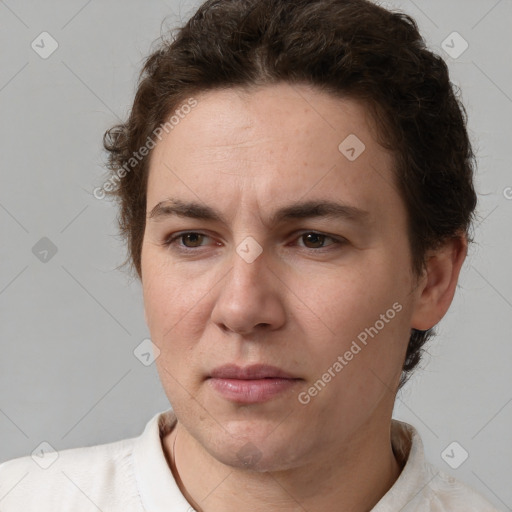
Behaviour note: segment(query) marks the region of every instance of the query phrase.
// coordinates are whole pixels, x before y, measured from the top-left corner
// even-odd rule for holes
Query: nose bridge
[[[235,248],[235,253],[233,253],[231,279],[233,284],[241,286],[242,290],[250,291],[247,287],[251,288],[258,287],[265,284],[266,280],[264,277],[265,272],[268,271],[268,256],[265,252],[262,245],[252,236],[246,236]]]
[[[263,213],[266,209],[265,203],[258,191],[266,188],[261,180],[258,180],[259,187],[244,180],[237,203],[233,227],[233,234],[235,238],[234,253],[232,259],[233,266],[230,277],[231,283],[236,289],[240,286],[239,292],[249,295],[268,294],[272,292],[271,280],[272,248],[267,245],[267,226]]]
[[[261,204],[256,198],[250,197],[246,197],[243,191],[238,203],[233,229],[234,236],[238,239],[235,246],[235,254],[233,254],[233,277],[236,275],[241,278],[246,279],[254,279],[258,273],[263,272],[268,255],[264,253],[263,242],[264,231],[265,227],[259,214]]]
[[[271,255],[269,250],[265,251],[263,247],[252,237],[245,237],[234,249],[231,261],[231,269],[221,287],[212,312],[212,320],[224,329],[246,334],[262,326],[276,328],[284,323],[285,315],[284,306],[278,290],[273,285],[270,276],[271,272],[269,267]]]

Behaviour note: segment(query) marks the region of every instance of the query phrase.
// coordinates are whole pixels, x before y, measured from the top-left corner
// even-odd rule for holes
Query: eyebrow
[[[325,218],[342,219],[357,223],[364,223],[368,221],[370,216],[369,212],[353,206],[341,204],[336,202],[330,201],[314,200],[316,201],[299,202],[293,203],[280,208],[272,214],[269,220],[271,226],[275,225],[286,220],[313,218]],[[171,198],[160,202],[149,213],[148,218],[155,221],[174,216],[185,217],[202,220],[217,221],[227,225],[227,222],[219,212],[209,206],[194,202],[184,202],[178,199]]]

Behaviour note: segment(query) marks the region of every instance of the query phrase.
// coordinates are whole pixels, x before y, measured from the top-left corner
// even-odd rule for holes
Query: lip
[[[295,377],[289,373],[279,368],[269,365],[259,364],[246,367],[242,367],[232,364],[227,364],[213,370],[207,380],[212,389],[228,400],[237,403],[243,403],[247,404],[264,402],[276,397],[282,393],[297,385],[297,383],[303,379]]]
[[[210,378],[249,380],[272,378],[291,379],[296,379],[296,377],[285,371],[275,366],[263,364],[256,364],[245,367],[240,367],[234,364],[228,364],[215,368],[211,373]]]

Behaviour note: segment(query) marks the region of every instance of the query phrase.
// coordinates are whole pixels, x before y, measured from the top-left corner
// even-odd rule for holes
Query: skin
[[[162,385],[178,419],[177,427],[161,441],[168,461],[175,457],[175,476],[186,498],[197,511],[365,511],[371,509],[396,481],[402,469],[392,453],[390,427],[395,396],[411,328],[428,329],[438,322],[450,306],[468,246],[463,235],[428,255],[427,270],[420,276],[413,275],[404,204],[393,180],[393,155],[376,142],[376,128],[364,105],[356,100],[335,98],[307,85],[278,84],[244,91],[233,89],[211,91],[195,96],[199,104],[155,146],[151,156],[147,195],[147,217],[141,263],[146,320],[153,341],[161,351],[156,363]],[[241,404],[228,400],[212,388],[207,378],[212,369],[228,362],[244,366],[256,363],[273,364],[302,379],[287,391],[263,403]],[[334,201],[367,211],[366,222],[358,223],[342,218],[289,219],[273,226],[268,220],[278,207],[311,200]],[[373,326],[397,302],[402,308],[307,405],[298,400],[299,393],[308,390],[367,327]],[[218,210],[226,222],[171,216],[150,219],[149,213],[160,202],[170,198],[198,202]],[[351,133],[365,143],[363,154],[351,162],[337,147]],[[261,245],[262,253],[250,264],[235,249],[249,235]],[[206,236],[178,238],[171,247],[163,244],[172,235],[190,230]],[[243,446],[258,455],[246,466],[237,454]],[[323,238],[306,235],[310,231],[327,235]],[[337,245],[329,236],[345,241]]]

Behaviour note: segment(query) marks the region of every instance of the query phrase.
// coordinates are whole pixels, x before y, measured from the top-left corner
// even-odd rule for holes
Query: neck
[[[312,510],[366,512],[372,509],[398,478],[402,470],[393,453],[390,440],[390,417],[388,422],[379,423],[380,428],[371,425],[360,428],[346,445],[335,448],[330,444],[324,453],[319,453],[315,460],[304,465],[284,470],[260,472],[231,467],[220,462],[209,454],[188,432],[179,421],[163,441],[165,452],[177,483],[184,496],[198,512],[229,512],[243,510],[250,512],[265,509],[281,512]]]

